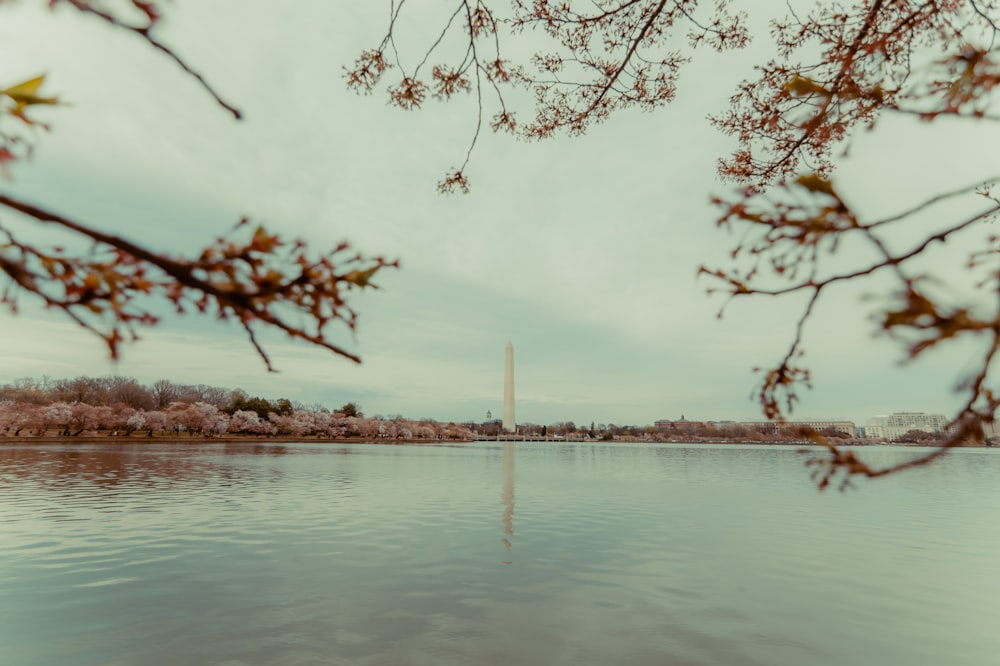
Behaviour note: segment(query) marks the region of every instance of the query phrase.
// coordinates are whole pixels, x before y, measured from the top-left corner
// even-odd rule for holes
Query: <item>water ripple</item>
[[[794,450],[773,447],[487,444],[434,447],[343,445],[143,445],[0,447],[0,642],[17,666],[113,664],[377,664],[436,663],[835,665],[850,663],[983,666],[999,654],[1000,578],[995,575],[995,555],[1000,549],[1000,459],[991,452],[959,451],[935,468],[874,483],[848,494],[815,493]],[[912,452],[879,450],[887,459]]]

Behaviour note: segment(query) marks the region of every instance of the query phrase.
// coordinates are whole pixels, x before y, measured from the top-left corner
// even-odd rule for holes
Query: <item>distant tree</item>
[[[263,419],[254,411],[245,410],[237,410],[232,414],[228,420],[228,431],[234,433],[263,434],[269,434],[275,432],[275,426],[268,421]]]
[[[201,432],[207,420],[209,426],[215,425],[218,409],[206,403],[199,403],[189,404],[175,401],[168,409],[166,413],[169,426],[178,426],[188,433],[195,434]]]
[[[274,427],[274,431],[278,434],[298,436],[316,435],[323,434],[327,428],[322,423],[324,417],[328,417],[328,413],[315,413],[305,410],[297,410],[290,414],[281,414],[273,412],[268,415],[268,420]]]
[[[157,410],[144,413],[143,416],[145,422],[143,427],[147,430],[148,436],[153,436],[154,432],[160,432],[167,428],[169,421],[167,415],[162,411]]]
[[[120,403],[113,405],[101,405],[93,408],[93,416],[94,430],[98,431],[103,430],[111,430],[123,428],[126,420],[135,410],[128,406]]]
[[[162,379],[157,381],[152,385],[151,390],[155,409],[160,410],[166,409],[170,404],[179,400],[182,394],[182,388],[168,380]]]
[[[221,409],[229,403],[231,392],[225,388],[201,384],[199,385],[186,387],[188,396],[192,396],[196,402],[204,402],[215,406]]]
[[[349,402],[342,406],[338,411],[346,417],[363,417],[361,406],[353,402]]]
[[[913,429],[908,431],[896,439],[897,442],[918,443],[929,443],[938,441],[948,436],[943,433],[936,433]]]
[[[725,108],[711,110],[713,124],[738,142],[732,155],[719,159],[719,176],[742,187],[735,194],[714,199],[720,210],[719,225],[740,230],[733,268],[701,267],[716,289],[733,298],[801,294],[806,300],[787,352],[775,366],[763,371],[758,397],[767,419],[784,420],[811,379],[801,360],[805,327],[829,292],[840,286],[885,276],[892,283],[875,314],[882,330],[901,342],[910,359],[955,338],[983,344],[981,361],[960,385],[964,403],[954,418],[952,435],[934,452],[884,468],[874,468],[817,433],[827,453],[810,461],[821,489],[835,483],[846,487],[854,475],[877,477],[930,462],[968,438],[983,440],[983,424],[992,422],[1000,403],[1000,391],[992,363],[1000,345],[1000,312],[994,295],[1000,287],[1000,234],[956,265],[973,272],[975,287],[963,299],[938,286],[946,267],[926,268],[934,244],[950,241],[1000,213],[995,173],[957,190],[902,204],[898,213],[875,219],[856,210],[832,182],[835,155],[855,132],[871,128],[886,114],[977,123],[996,122],[1000,74],[1000,6],[993,0],[904,2],[880,0],[817,0],[804,12],[778,2],[770,31],[778,53],[757,67],[757,79],[741,83]],[[408,110],[420,108],[429,97],[447,101],[468,92],[476,97],[468,151],[437,185],[442,192],[469,191],[468,166],[483,124],[530,140],[582,133],[623,109],[657,110],[674,99],[678,74],[700,46],[720,51],[743,48],[750,40],[746,14],[729,8],[737,3],[651,0],[515,0],[511,6],[498,0],[456,0],[437,26],[421,35],[407,17],[419,3],[389,1],[389,20],[345,74],[347,87],[365,95],[383,86],[390,104]],[[976,201],[954,213],[935,211],[935,224],[922,224],[933,205]],[[838,249],[856,240],[867,249],[837,256]],[[530,89],[529,97],[512,92],[517,86]],[[907,246],[893,242],[901,234],[911,239]]]
[[[228,420],[228,416],[214,405],[202,402],[198,402],[191,405],[191,409],[193,409],[198,416],[197,425],[195,429],[207,434],[224,434],[227,430]]]
[[[386,432],[385,421],[375,418],[364,418],[360,417],[355,417],[357,421],[357,433],[363,437],[372,438],[385,436]]]
[[[121,403],[136,409],[153,409],[156,401],[152,392],[132,378],[116,376],[109,378],[108,399],[110,403]]]
[[[561,424],[559,429],[565,434],[571,434],[577,432],[577,427],[573,421],[569,421]]]
[[[16,402],[12,400],[5,399],[0,401],[0,433],[19,436],[24,429],[37,430],[43,429],[45,424],[42,409],[38,404],[23,402]]]
[[[42,409],[42,415],[44,426],[48,428],[52,427],[61,429],[64,434],[69,434],[68,429],[72,413],[72,408],[70,404],[63,402],[55,402]]]
[[[447,438],[461,440],[472,440],[476,439],[476,433],[466,425],[454,424],[449,424],[445,434]]]
[[[125,425],[125,431],[128,436],[135,431],[143,429],[147,424],[147,420],[144,412],[135,412],[127,418]]]
[[[86,432],[95,432],[100,428],[102,414],[98,412],[96,408],[86,403],[80,402],[70,405],[70,415],[65,424],[67,433],[72,436],[77,436]]]
[[[286,399],[281,399],[273,402],[261,397],[249,397],[244,391],[236,390],[231,393],[229,403],[222,411],[231,415],[238,411],[251,411],[257,414],[260,419],[267,420],[271,413],[276,413],[282,415],[290,415],[292,411],[291,403]]]
[[[90,404],[100,404],[106,401],[106,388],[100,379],[86,376],[80,376],[75,378],[55,381],[51,391],[54,397],[58,400],[66,402],[82,402]]]
[[[530,423],[519,423],[517,426],[517,432],[523,436],[534,437],[539,435],[541,431],[541,427],[536,424]]]
[[[47,404],[51,401],[47,379],[39,380],[27,377],[16,380],[8,385],[0,386],[0,399],[21,403],[30,403],[38,405]]]
[[[112,358],[118,358],[122,342],[138,339],[138,328],[157,324],[161,320],[153,301],[161,300],[177,313],[204,313],[238,322],[268,369],[273,366],[256,335],[261,328],[275,329],[354,361],[360,359],[332,341],[331,323],[355,329],[356,313],[347,302],[351,291],[368,288],[381,268],[397,265],[380,257],[365,258],[343,243],[328,251],[314,252],[303,240],[287,239],[243,218],[227,236],[191,250],[187,257],[173,256],[102,230],[100,225],[0,192],[0,209],[40,227],[53,228],[87,243],[83,252],[67,250],[68,244],[46,247],[16,236],[10,229],[0,226],[0,276],[4,277],[0,298],[14,312],[22,297],[59,312],[104,340]],[[243,114],[220,95],[201,73],[158,38],[158,25],[165,3],[160,0],[134,0],[130,3],[107,3],[102,0],[49,0],[48,5],[104,22],[111,29],[131,33],[193,79],[219,107],[238,121]],[[8,80],[0,90],[0,171],[9,179],[13,166],[30,154],[39,130],[48,127],[38,119],[41,109],[63,105],[57,95],[45,91],[44,75],[19,81]]]

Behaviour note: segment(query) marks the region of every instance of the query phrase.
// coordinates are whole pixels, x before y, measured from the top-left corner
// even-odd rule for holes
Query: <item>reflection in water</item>
[[[502,498],[504,509],[503,517],[504,535],[502,542],[509,553],[512,549],[513,525],[515,471],[514,446],[513,442],[503,442],[503,475]],[[504,560],[503,564],[510,564],[513,560]]]

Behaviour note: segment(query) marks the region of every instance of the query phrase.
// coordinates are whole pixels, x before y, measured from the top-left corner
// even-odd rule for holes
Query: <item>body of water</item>
[[[1000,665],[1000,450],[961,449],[930,467],[867,483],[845,493],[816,491],[794,447],[683,445],[481,443],[446,446],[203,444],[167,445],[137,442],[111,445],[0,445],[0,663],[10,666],[84,666],[382,664],[647,664],[687,666]],[[888,461],[914,452],[886,447],[863,452]]]

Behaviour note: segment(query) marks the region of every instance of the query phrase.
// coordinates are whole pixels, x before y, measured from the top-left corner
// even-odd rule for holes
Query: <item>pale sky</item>
[[[302,235],[318,249],[346,239],[364,253],[400,259],[401,269],[380,275],[381,290],[355,296],[359,334],[337,339],[364,358],[358,366],[317,348],[262,334],[278,373],[268,373],[239,328],[204,317],[169,318],[111,364],[101,341],[24,296],[18,316],[0,312],[0,383],[23,377],[123,374],[148,383],[159,379],[242,388],[252,394],[338,406],[353,399],[368,413],[466,421],[502,412],[504,345],[515,347],[518,422],[648,424],[660,418],[759,419],[752,368],[775,363],[791,340],[802,299],[740,301],[716,319],[722,300],[704,295],[709,282],[694,278],[700,263],[726,267],[734,238],[716,228],[710,196],[728,191],[715,177],[715,162],[733,146],[707,122],[768,49],[767,33],[759,29],[749,52],[719,56],[705,50],[682,74],[677,101],[657,114],[623,113],[581,138],[525,143],[484,132],[468,172],[473,193],[442,197],[434,187],[445,171],[461,162],[474,127],[473,98],[408,113],[388,106],[383,92],[362,98],[345,89],[341,68],[381,40],[388,2],[180,0],[169,4],[158,34],[246,114],[237,123],[172,63],[133,37],[64,9],[53,14],[34,1],[0,9],[0,86],[47,71],[46,91],[72,104],[43,112],[53,131],[39,138],[37,153],[0,190],[168,252],[192,253],[247,215],[289,236]],[[879,281],[833,293],[807,330],[805,349],[816,387],[805,394],[793,417],[865,419],[904,409],[948,413],[957,406],[952,389],[980,352],[960,343],[904,368],[899,347],[874,335],[869,294],[879,295]],[[1000,130],[944,121],[928,126],[909,119],[887,118],[873,132],[856,135],[835,176],[840,191],[866,215],[896,212],[923,197],[992,176]],[[960,277],[961,259],[935,265],[942,275]],[[40,242],[63,242],[40,229],[27,232]],[[419,36],[419,2],[408,19]],[[0,210],[5,225],[18,222]]]

